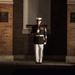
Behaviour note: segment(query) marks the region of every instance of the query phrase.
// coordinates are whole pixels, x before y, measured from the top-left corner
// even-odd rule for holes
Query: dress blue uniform
[[[44,44],[46,44],[47,40],[47,31],[46,27],[45,27],[41,25],[40,26],[36,25],[32,27],[31,35],[32,33],[34,36],[34,41],[35,51],[36,63],[42,63],[43,55]]]

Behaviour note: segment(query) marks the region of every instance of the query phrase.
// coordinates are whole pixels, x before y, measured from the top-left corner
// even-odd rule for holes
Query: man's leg
[[[39,49],[38,44],[35,44],[35,56],[36,62],[39,62]]]
[[[40,63],[42,63],[43,57],[43,53],[44,45],[42,44],[39,46],[41,47],[40,54]]]

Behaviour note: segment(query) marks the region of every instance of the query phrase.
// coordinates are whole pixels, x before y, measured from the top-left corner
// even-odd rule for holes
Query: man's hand
[[[31,35],[36,35],[38,33],[34,32],[36,33],[32,33]]]
[[[39,31],[41,30],[37,29],[37,33],[41,32]]]
[[[44,42],[44,45],[46,45],[46,42]]]
[[[47,36],[45,36],[44,41],[44,45],[48,44],[47,43]]]

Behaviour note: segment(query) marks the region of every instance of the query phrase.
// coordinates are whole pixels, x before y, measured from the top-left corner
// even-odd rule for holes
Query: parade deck
[[[0,75],[41,75],[45,74],[46,75],[51,75],[49,74],[54,75],[66,75],[66,73],[69,74],[67,73],[71,73],[71,75],[73,75],[75,72],[75,64],[70,64],[63,62],[59,62],[55,61],[57,62],[51,61],[45,61],[41,64],[36,64],[35,61],[8,61],[10,62],[6,61],[2,61],[1,63],[0,61]]]

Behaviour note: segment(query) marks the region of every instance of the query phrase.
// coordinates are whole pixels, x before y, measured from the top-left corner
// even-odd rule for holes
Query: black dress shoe
[[[42,64],[42,62],[39,62],[39,64]]]
[[[39,64],[39,62],[36,62],[36,64]]]
[[[42,62],[36,62],[36,64],[42,64]]]

